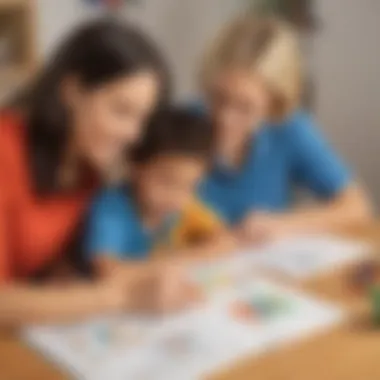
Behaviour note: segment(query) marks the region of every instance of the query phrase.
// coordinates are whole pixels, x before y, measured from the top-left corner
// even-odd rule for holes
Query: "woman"
[[[87,25],[75,33],[64,43],[44,69],[30,94],[25,117],[9,114],[1,115],[0,123],[0,324],[13,324],[80,317],[99,312],[118,311],[136,306],[134,302],[139,301],[135,287],[139,284],[119,282],[117,276],[101,283],[73,285],[62,288],[55,286],[32,286],[26,281],[63,255],[94,192],[100,184],[121,173],[120,164],[125,148],[134,143],[142,133],[145,120],[163,99],[167,88],[167,78],[163,63],[153,45],[140,33],[126,26],[107,21],[102,21]],[[130,282],[136,277],[131,275]]]
[[[227,221],[238,228],[242,235],[250,240],[273,238],[283,235],[316,232],[332,232],[365,223],[371,215],[366,196],[350,175],[347,169],[333,150],[324,140],[309,114],[299,109],[302,90],[301,56],[295,32],[288,25],[272,18],[256,18],[252,16],[246,16],[233,22],[219,37],[208,53],[203,66],[202,81],[208,109],[217,126],[218,134],[217,152],[218,159],[209,177],[202,187],[201,191],[205,199],[219,211]],[[314,206],[291,210],[294,186],[300,186],[311,191],[320,201]]]

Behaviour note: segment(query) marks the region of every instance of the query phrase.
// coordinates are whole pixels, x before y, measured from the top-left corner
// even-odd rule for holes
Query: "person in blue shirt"
[[[273,18],[246,16],[237,19],[219,36],[206,55],[201,74],[205,100],[196,108],[211,115],[217,127],[217,149],[215,162],[208,177],[201,186],[200,193],[204,200],[218,211],[247,240],[270,239],[284,235],[318,232],[333,232],[366,223],[370,218],[371,212],[367,196],[353,178],[350,172],[331,146],[327,142],[309,114],[300,109],[302,86],[301,56],[295,32],[287,24]],[[295,191],[298,187],[309,190],[319,201],[313,206],[294,209]]]

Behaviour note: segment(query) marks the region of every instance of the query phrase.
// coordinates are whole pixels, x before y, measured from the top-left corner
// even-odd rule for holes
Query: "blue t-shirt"
[[[299,111],[279,125],[264,125],[252,135],[248,152],[242,167],[235,169],[229,167],[220,160],[216,162],[212,170],[200,188],[200,194],[204,201],[216,210],[231,224],[238,223],[252,210],[275,211],[281,211],[287,208],[292,203],[294,187],[299,186],[306,188],[319,198],[328,199],[332,197],[348,185],[350,178],[348,170],[334,151],[326,142],[321,133],[307,113]]]
[[[153,231],[148,230],[144,225],[139,214],[129,188],[125,186],[104,189],[95,199],[90,210],[85,237],[85,252],[88,259],[94,258],[98,254],[107,254],[119,259],[145,259],[158,241],[163,243],[165,238],[169,238],[171,229],[174,224],[173,218],[168,218],[157,230]]]

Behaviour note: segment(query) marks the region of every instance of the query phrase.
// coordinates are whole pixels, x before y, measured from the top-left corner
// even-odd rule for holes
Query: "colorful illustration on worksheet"
[[[248,294],[238,298],[230,303],[228,307],[230,316],[239,321],[245,323],[256,323],[258,324],[272,321],[290,314],[295,311],[296,306],[292,300],[284,295],[269,291],[267,292],[258,290],[259,291]]]

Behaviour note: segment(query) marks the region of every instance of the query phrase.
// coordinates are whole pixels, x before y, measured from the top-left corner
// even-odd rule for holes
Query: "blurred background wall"
[[[315,9],[320,22],[320,28],[313,38],[308,52],[315,89],[314,111],[323,129],[333,143],[353,167],[354,171],[369,189],[379,208],[380,204],[380,156],[378,152],[380,143],[380,49],[379,45],[380,31],[380,0],[315,0]],[[137,22],[154,36],[168,57],[176,79],[178,98],[186,99],[196,95],[196,69],[202,49],[223,23],[246,6],[246,0],[141,0],[141,4],[134,5],[124,11],[125,16]],[[75,25],[89,17],[93,17],[97,12],[80,0],[36,0],[36,42],[38,59],[44,59],[62,36]]]
[[[316,85],[316,104],[315,111],[323,127],[333,142],[348,160],[357,174],[369,188],[378,208],[380,204],[380,45],[380,1],[374,0],[316,0],[316,10],[321,19],[321,29],[316,35],[311,51]]]

